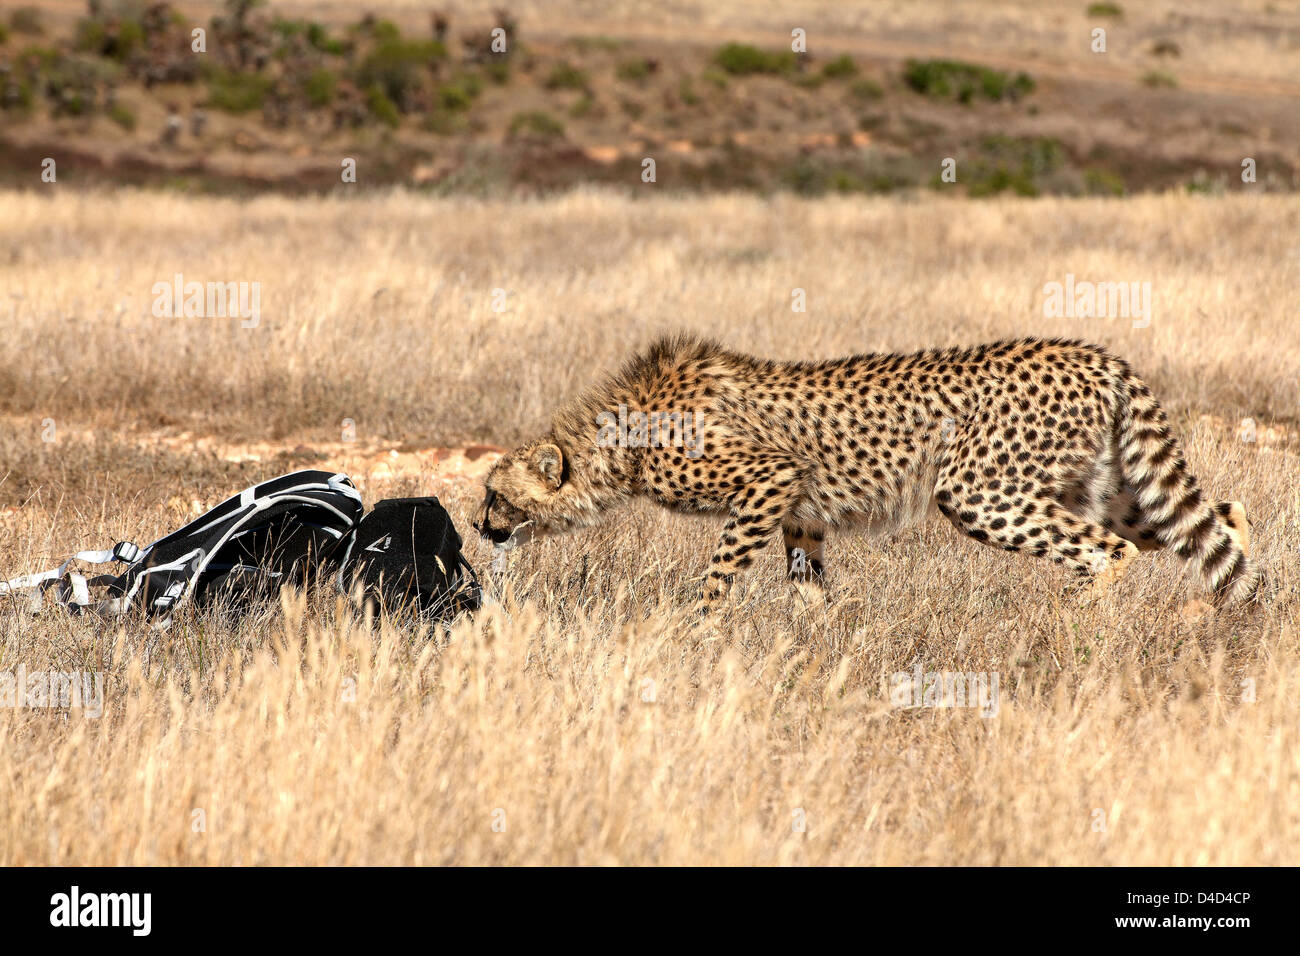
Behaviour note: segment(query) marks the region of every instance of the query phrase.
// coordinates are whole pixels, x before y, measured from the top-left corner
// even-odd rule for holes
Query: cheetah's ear
[[[563,480],[563,459],[561,451],[557,445],[547,443],[541,445],[534,450],[531,457],[531,467],[536,471],[551,490],[558,490]]]

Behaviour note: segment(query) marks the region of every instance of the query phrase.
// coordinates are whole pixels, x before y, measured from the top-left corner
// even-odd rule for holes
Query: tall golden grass
[[[524,548],[492,586],[495,605],[447,634],[389,620],[374,627],[328,594],[295,596],[241,619],[187,612],[165,633],[138,622],[26,615],[20,605],[0,603],[0,671],[89,670],[105,674],[104,714],[0,706],[0,864],[235,863],[1293,864],[1300,861],[1300,652],[1295,589],[1299,472],[1293,443],[1300,336],[1293,317],[1300,201],[1161,196],[1115,201],[790,200],[735,197],[638,199],[583,192],[541,201],[434,200],[403,194],[242,203],[125,193],[0,196],[0,476],[0,577],[41,566],[71,549],[129,536],[144,541],[180,523],[175,496],[211,499],[297,463],[295,445],[337,436],[341,418],[394,440],[514,442],[543,428],[550,409],[656,332],[690,327],[752,351],[785,358],[963,343],[1016,334],[1071,335],[1104,342],[1134,362],[1168,406],[1194,471],[1213,495],[1244,500],[1274,595],[1262,608],[1193,620],[1181,612],[1192,591],[1172,555],[1147,556],[1100,599],[1065,596],[1066,576],[1047,563],[981,548],[937,521],[883,538],[832,536],[830,607],[809,607],[786,586],[777,549],[761,556],[715,629],[694,629],[684,617],[716,531],[709,524],[634,506],[593,531]],[[150,288],[179,271],[191,280],[262,281],[262,323],[153,317]],[[1045,319],[1041,287],[1068,274],[1098,281],[1152,281],[1153,321]],[[242,470],[212,460],[140,453],[141,433],[181,429],[282,439],[287,456]],[[997,674],[998,709],[891,707],[891,675],[915,669]],[[430,475],[366,494],[439,493],[465,532],[476,489]],[[809,312],[791,312],[791,289],[807,290]],[[486,571],[486,549],[469,541],[468,556]],[[505,311],[492,311],[494,288],[507,289]],[[64,438],[41,442],[46,418]]]

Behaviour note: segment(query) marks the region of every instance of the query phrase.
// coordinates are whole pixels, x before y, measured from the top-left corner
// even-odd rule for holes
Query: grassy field
[[[712,524],[634,507],[590,533],[525,547],[492,586],[498,603],[447,637],[389,620],[374,629],[328,595],[294,595],[242,621],[191,613],[160,634],[143,623],[28,616],[19,604],[0,603],[0,671],[103,671],[103,714],[0,706],[0,864],[231,863],[1298,864],[1300,854],[1300,634],[1298,612],[1300,333],[1293,314],[1300,263],[1300,199],[1167,195],[1115,200],[636,198],[584,191],[542,200],[433,199],[396,191],[307,201],[269,197],[245,203],[143,192],[56,194],[0,193],[0,578],[46,566],[71,551],[128,537],[144,543],[249,482],[312,463],[351,418],[359,440],[397,447],[515,443],[544,429],[550,410],[656,333],[681,328],[711,334],[732,346],[782,359],[925,347],[1036,333],[1099,340],[1132,361],[1169,409],[1194,471],[1214,497],[1242,499],[1276,593],[1262,608],[1194,619],[1182,611],[1194,591],[1173,556],[1145,556],[1111,592],[1094,601],[1064,596],[1065,575],[1047,563],[981,548],[939,520],[883,538],[831,537],[831,607],[807,608],[783,581],[783,558],[774,547],[745,576],[718,633],[691,630],[683,620],[716,534]],[[1151,282],[1152,320],[1045,318],[1043,286],[1075,280]],[[260,283],[260,320],[155,316],[153,286],[184,280]],[[997,675],[997,709],[891,707],[891,675],[916,669]],[[476,483],[433,471],[387,481],[360,479],[367,498],[438,493],[466,533]],[[280,453],[236,463],[200,441],[271,443]],[[475,539],[466,552],[486,572],[488,550]],[[791,311],[794,289],[806,291],[807,312]]]

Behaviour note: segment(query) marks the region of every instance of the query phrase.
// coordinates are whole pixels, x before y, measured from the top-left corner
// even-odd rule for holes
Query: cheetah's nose
[[[485,539],[495,544],[501,544],[511,536],[508,530],[492,528],[488,522],[488,507],[481,507],[472,522],[472,527]]]
[[[480,533],[483,537],[498,543],[498,539],[493,537],[494,531],[488,525],[489,513],[497,495],[493,490],[488,490],[484,500],[476,513],[471,526]],[[508,532],[494,532],[498,534],[503,534],[508,538]]]

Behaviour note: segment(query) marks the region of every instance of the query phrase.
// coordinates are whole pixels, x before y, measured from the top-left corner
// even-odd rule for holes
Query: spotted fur
[[[982,544],[1049,557],[1098,582],[1114,579],[1139,550],[1168,547],[1195,566],[1220,606],[1253,599],[1262,577],[1249,558],[1245,515],[1240,503],[1208,501],[1190,472],[1162,409],[1127,363],[1098,346],[1075,341],[1028,339],[908,354],[869,354],[816,362],[776,362],[746,356],[692,336],[665,338],[629,360],[620,372],[556,412],[549,433],[503,457],[486,477],[486,495],[474,525],[493,542],[587,526],[624,501],[643,495],[671,509],[720,513],[726,518],[704,582],[700,610],[707,610],[726,595],[737,572],[781,529],[791,578],[819,586],[824,574],[827,530],[863,521],[876,528],[917,520],[934,506],[958,529]],[[698,431],[694,449],[664,441],[649,445],[602,443],[600,422],[621,405],[633,412],[690,413]]]

